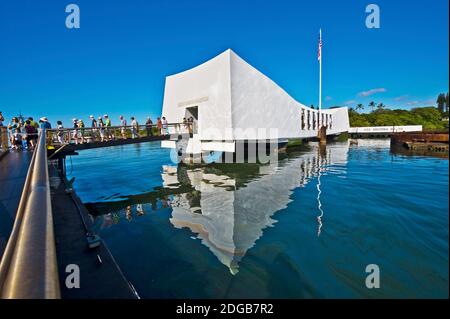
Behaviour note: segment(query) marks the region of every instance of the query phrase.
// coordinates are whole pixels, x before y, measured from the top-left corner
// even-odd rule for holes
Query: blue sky
[[[128,117],[134,115],[143,121],[147,115],[155,117],[161,113],[165,76],[196,66],[229,48],[276,82],[297,100],[307,105],[318,105],[318,76],[317,45],[319,27],[323,28],[323,86],[324,106],[366,104],[371,101],[382,102],[393,108],[408,108],[432,104],[436,99],[437,94],[448,90],[449,67],[448,0],[410,1],[374,1],[381,8],[381,29],[367,29],[365,7],[372,1],[226,0],[167,0],[163,1],[135,0],[67,0],[49,1],[0,0],[0,109],[8,119],[19,112],[36,117],[48,116],[51,121],[63,120],[67,126],[72,117],[87,119],[89,114],[100,115],[108,112],[114,121],[120,113]],[[79,5],[81,12],[81,28],[69,30],[65,25],[65,6],[71,3]]]

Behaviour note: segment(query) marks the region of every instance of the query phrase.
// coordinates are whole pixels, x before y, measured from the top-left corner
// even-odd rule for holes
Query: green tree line
[[[371,111],[368,113],[361,113],[365,108],[364,104],[359,104],[349,109],[349,118],[351,127],[384,126],[421,125],[427,130],[437,130],[448,129],[449,94],[440,93],[438,97],[437,102],[437,107],[431,106],[414,108],[410,110],[396,109],[389,109],[382,103],[377,104],[374,102],[370,102],[367,106]]]

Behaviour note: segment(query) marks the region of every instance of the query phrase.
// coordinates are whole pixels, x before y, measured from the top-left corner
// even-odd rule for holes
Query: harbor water
[[[344,142],[329,143],[324,150],[315,143],[282,156],[276,165],[242,164],[215,164],[192,167],[171,163],[169,149],[161,149],[159,142],[148,143],[81,151],[79,155],[67,159],[68,179],[75,177],[74,188],[91,213],[95,229],[105,241],[123,272],[142,298],[432,298],[448,298],[449,238],[449,160],[440,158],[391,154],[388,140],[360,140],[356,143]],[[366,266],[374,264],[380,269],[380,287],[371,289],[366,286]]]

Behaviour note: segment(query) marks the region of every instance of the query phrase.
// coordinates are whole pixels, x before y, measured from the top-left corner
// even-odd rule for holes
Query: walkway
[[[31,152],[21,152],[11,151],[0,158],[0,256],[2,255],[11,231],[22,192],[29,165],[31,160],[32,154]]]
[[[65,191],[65,186],[55,167],[49,165],[50,186],[56,246],[58,269],[61,291],[61,298],[66,299],[109,299],[113,298],[124,299],[133,299],[137,298],[132,288],[116,263],[112,255],[103,241],[100,247],[92,249],[87,248],[86,230],[83,223],[90,227],[91,221],[87,210],[75,194],[68,195]],[[70,263],[78,266],[80,270],[80,288],[68,289],[65,284],[66,276],[66,267]]]

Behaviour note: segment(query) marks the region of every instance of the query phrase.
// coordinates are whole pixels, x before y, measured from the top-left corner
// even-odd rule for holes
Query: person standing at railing
[[[122,138],[122,139],[126,139],[127,138],[126,135],[126,130],[127,122],[125,118],[124,118],[121,114],[119,118],[120,120],[120,126],[121,124],[120,130]]]
[[[29,122],[30,120],[31,125],[35,127],[37,131],[39,128],[39,124],[35,121],[34,121],[33,117],[28,117]]]
[[[191,134],[193,133],[193,122],[194,122],[192,117],[189,117],[188,122],[188,133]]]
[[[101,116],[99,116],[98,119],[98,125],[100,136],[101,141],[102,143],[105,139],[105,125]]]
[[[162,122],[159,116],[157,119],[157,126],[159,135],[163,134],[162,133]]]
[[[12,148],[17,150],[22,149],[23,145],[23,140],[22,135],[19,128],[15,128],[13,129],[12,138]]]
[[[95,140],[97,133],[97,122],[94,117],[95,116],[91,115],[89,117],[91,121],[91,137],[92,141]]]
[[[5,120],[3,116],[2,111],[0,111],[0,149],[1,151],[3,147],[5,150],[8,146],[9,145],[2,145],[3,141],[8,140],[3,137],[2,138],[2,134],[5,134],[1,132],[3,131],[2,128],[4,126],[3,123]],[[7,144],[7,142],[5,143]]]
[[[153,123],[150,117],[147,117],[147,120],[145,124],[146,126],[147,137],[153,135],[152,129]]]
[[[78,145],[78,121],[75,117],[72,121],[73,122],[73,126],[72,137],[76,145],[77,143]]]
[[[168,123],[165,117],[162,117],[162,135],[167,135],[168,133]]]
[[[61,121],[57,121],[57,134],[56,132],[58,142],[61,144],[65,143],[64,142],[64,128]]]
[[[132,138],[139,138],[139,125],[137,121],[134,117],[131,117],[131,123],[132,129],[131,127]]]
[[[32,125],[30,120],[26,120],[25,123],[25,128],[27,147],[29,149],[34,149],[37,139],[37,134],[38,132],[36,128]]]
[[[19,122],[17,117],[13,117],[11,121],[8,125],[9,135],[10,142],[13,148],[15,148],[14,145],[14,134],[16,129],[19,129]]]
[[[51,129],[51,124],[47,118],[48,117],[42,117],[39,122],[41,123],[41,129]]]
[[[188,131],[188,122],[185,116],[183,119],[183,132],[181,133],[187,133]]]
[[[112,140],[114,139],[114,135],[110,127],[112,126],[111,121],[108,115],[106,113],[104,116],[105,120],[104,125],[105,123],[105,135],[107,140]]]
[[[80,135],[81,140],[81,144],[83,144],[85,141],[85,125],[82,119],[80,119],[79,121],[78,119],[78,124]]]

